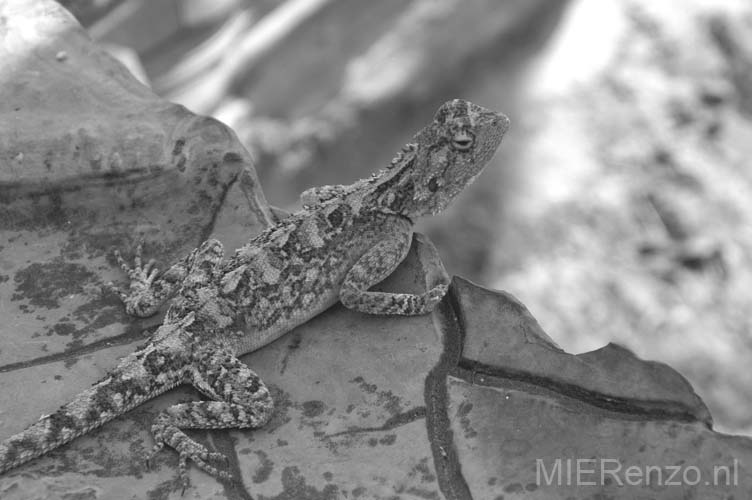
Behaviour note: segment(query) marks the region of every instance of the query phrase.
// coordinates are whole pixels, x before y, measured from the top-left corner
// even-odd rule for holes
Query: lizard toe
[[[151,470],[154,464],[154,459],[157,454],[164,448],[164,442],[158,442],[152,449],[148,455],[145,459],[145,462],[147,470]]]
[[[220,470],[220,469],[210,464],[205,460],[199,457],[191,456],[190,460],[199,468],[210,475],[221,479],[230,480],[232,477],[230,473],[224,470]]]
[[[179,464],[178,468],[179,470],[179,480],[182,486],[181,497],[183,496],[186,490],[190,485],[190,480],[188,474],[187,462],[188,458],[187,454],[181,453],[179,457]]]
[[[114,293],[120,297],[121,301],[125,301],[128,297],[128,294],[120,287],[111,281],[102,285],[102,289],[104,293]]]
[[[210,462],[214,462],[226,467],[228,466],[230,462],[228,457],[222,453],[213,452],[209,452],[204,459]]]
[[[446,295],[448,288],[446,285],[438,285],[430,290],[427,297],[426,304],[428,311],[432,310],[443,298]]]

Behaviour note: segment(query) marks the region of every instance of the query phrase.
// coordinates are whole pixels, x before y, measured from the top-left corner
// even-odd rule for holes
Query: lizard
[[[273,416],[273,398],[260,377],[237,357],[261,348],[340,301],[347,308],[369,314],[418,315],[430,313],[448,291],[448,283],[438,283],[419,295],[368,290],[392,273],[410,249],[415,219],[438,213],[477,177],[494,154],[509,126],[508,117],[460,99],[444,103],[427,126],[418,132],[385,169],[351,184],[310,188],[301,194],[302,209],[260,232],[226,259],[221,242],[210,238],[160,275],[153,260],[142,262],[142,243],[138,244],[132,266],[115,250],[115,259],[131,280],[127,290],[110,285],[123,301],[127,313],[144,318],[154,314],[164,305],[168,306],[163,321],[143,346],[125,357],[99,381],[53,413],[44,416],[23,431],[0,442],[0,474],[14,468],[68,442],[179,385],[190,384],[208,399],[175,404],[157,414],[150,429],[156,443],[146,463],[166,445],[178,452],[178,474],[184,490],[188,485],[188,461],[218,479],[230,479],[227,458],[190,438],[182,429],[260,428]]]

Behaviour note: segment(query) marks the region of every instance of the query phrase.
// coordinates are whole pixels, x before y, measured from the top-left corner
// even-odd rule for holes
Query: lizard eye
[[[431,193],[435,192],[440,188],[441,184],[443,184],[442,180],[436,177],[432,177],[428,182],[428,188]]]
[[[460,130],[454,134],[451,140],[451,144],[456,150],[463,151],[469,150],[473,146],[475,137],[469,132],[465,130]]]

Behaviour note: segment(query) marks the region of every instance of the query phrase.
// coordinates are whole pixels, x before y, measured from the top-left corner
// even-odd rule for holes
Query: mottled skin
[[[179,453],[180,478],[186,486],[188,459],[210,474],[227,479],[228,473],[216,467],[225,463],[225,457],[190,439],[181,428],[258,428],[269,420],[274,406],[268,390],[257,374],[236,358],[261,347],[340,301],[347,307],[364,313],[414,315],[429,313],[446,293],[447,284],[439,284],[422,294],[373,292],[368,289],[388,276],[404,258],[411,244],[413,221],[420,216],[438,213],[478,175],[498,147],[508,124],[506,117],[459,99],[445,103],[433,119],[384,170],[354,184],[311,188],[302,194],[303,209],[262,232],[225,260],[221,243],[210,239],[159,277],[151,261],[142,267],[140,245],[132,269],[116,254],[131,281],[128,293],[120,292],[129,313],[140,316],[152,315],[166,299],[171,301],[164,320],[145,347],[122,359],[114,370],[68,404],[0,444],[0,474],[69,441],[180,384],[191,384],[209,400],[177,404],[160,413],[152,426],[157,452],[167,444]]]

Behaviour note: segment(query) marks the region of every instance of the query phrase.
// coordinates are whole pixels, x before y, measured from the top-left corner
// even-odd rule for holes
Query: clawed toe
[[[156,263],[156,259],[150,259],[142,269],[143,273],[146,277],[146,280],[150,283],[155,279],[159,272],[159,270],[155,267]]]
[[[227,471],[221,470],[211,465],[206,461],[198,457],[189,457],[194,464],[201,469],[207,473],[215,477],[222,479],[230,479],[231,475]]]
[[[190,486],[190,480],[188,470],[188,465],[189,461],[193,462],[197,467],[218,479],[228,481],[232,480],[232,474],[225,470],[220,470],[207,462],[214,462],[226,467],[229,463],[228,459],[223,453],[207,452],[196,454],[188,452],[179,453],[178,473],[178,480],[181,486],[181,497]],[[154,447],[145,460],[147,470],[152,470],[154,463],[154,457],[164,448],[164,443],[159,443]]]
[[[101,286],[105,293],[106,292],[115,294],[123,301],[127,300],[128,295],[122,288],[118,286],[113,282],[110,281]]]
[[[221,453],[213,452],[208,452],[206,459],[208,461],[217,463],[225,467],[229,465],[229,459],[225,454]]]
[[[207,462],[211,461],[220,463],[225,467],[229,462],[226,456],[220,453],[212,453],[208,452],[199,454],[203,456],[193,455],[187,452],[182,452],[179,457],[179,479],[182,485],[182,495],[190,485],[188,473],[188,464],[189,460],[195,464],[199,468],[205,472],[218,479],[228,481],[232,480],[232,476],[227,470],[221,470]]]
[[[188,470],[189,462],[193,462],[197,467],[209,474],[221,480],[232,481],[232,474],[226,470],[229,465],[229,460],[226,455],[216,452],[211,452],[202,445],[186,438],[183,440],[168,440],[171,447],[175,447],[179,457],[178,464],[178,479],[182,487],[183,493],[190,485]],[[155,433],[158,443],[153,449],[146,461],[147,467],[151,468],[153,457],[165,446],[165,442],[161,441],[160,436],[165,433],[165,429],[157,429]]]
[[[131,267],[125,260],[117,249],[113,252],[119,265],[127,275],[130,281],[128,287],[121,288],[111,283],[106,284],[107,289],[118,294],[125,306],[128,314],[140,317],[145,317],[153,315],[164,301],[170,294],[173,288],[172,286],[165,286],[158,277],[159,271],[156,267],[156,259],[151,259],[143,265],[142,257],[143,243],[139,243],[133,258],[134,265]]]
[[[190,480],[188,476],[187,465],[187,461],[188,457],[184,454],[180,454],[179,459],[179,479],[181,483],[182,487],[181,496],[183,496],[186,490],[190,485]]]
[[[140,240],[138,244],[135,252],[134,259],[135,267],[139,269],[143,268],[142,267],[142,258],[143,244],[144,244],[143,240]]]
[[[152,449],[148,456],[147,456],[145,460],[146,468],[151,471],[153,463],[155,457],[164,447],[164,443],[158,442]]]
[[[156,260],[151,258],[145,265],[142,260],[143,244],[142,240],[136,248],[133,260],[133,266],[130,265],[123,257],[120,251],[116,248],[113,252],[118,264],[121,268],[129,277],[133,281],[137,281],[148,284],[158,275],[159,271],[155,268]]]

